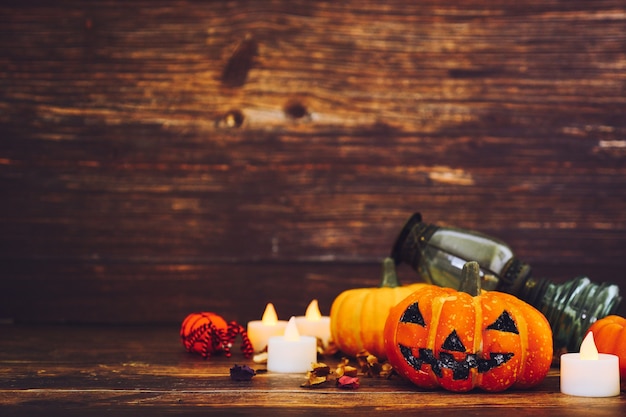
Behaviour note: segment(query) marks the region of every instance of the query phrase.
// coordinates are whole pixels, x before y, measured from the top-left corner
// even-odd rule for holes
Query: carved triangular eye
[[[519,334],[519,331],[514,320],[512,318],[509,312],[505,311],[496,319],[497,320],[486,328],[490,330],[495,330],[505,332],[509,332]]]
[[[457,334],[456,330],[453,330],[446,339],[442,345],[442,348],[451,351],[465,352],[466,348]]]
[[[418,305],[418,302],[413,303],[405,310],[400,319],[400,322],[411,323],[417,324],[425,327],[425,322],[421,312]]]

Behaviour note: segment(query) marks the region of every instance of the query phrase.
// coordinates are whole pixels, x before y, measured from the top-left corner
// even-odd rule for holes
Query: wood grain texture
[[[454,412],[494,416],[510,413],[521,416],[617,416],[626,411],[625,395],[601,399],[568,396],[560,393],[558,368],[553,368],[543,382],[532,390],[510,390],[496,394],[476,391],[466,394],[420,389],[397,377],[388,379],[359,376],[361,386],[356,390],[341,390],[331,384],[315,389],[301,388],[307,377],[303,374],[259,373],[248,382],[232,381],[228,370],[235,364],[246,364],[259,371],[265,367],[247,360],[235,349],[231,358],[216,356],[208,360],[187,353],[179,342],[177,329],[173,327],[47,326],[0,326],[5,337],[0,340],[0,408],[4,415],[122,415],[144,413],[152,415],[280,415],[386,415],[390,413],[406,416],[421,413],[437,416],[449,415]],[[334,369],[340,358],[326,357],[324,361]]]
[[[338,291],[334,277],[350,276],[338,286],[344,288],[365,272],[372,277],[407,217],[420,210],[427,221],[483,231],[507,241],[521,258],[555,273],[554,280],[566,280],[579,273],[625,285],[626,209],[626,7],[622,1],[465,1],[312,2],[298,1],[150,1],[46,2],[5,0],[0,6],[0,230],[0,281],[3,292],[0,319],[19,320],[119,321],[123,310],[127,321],[177,321],[189,305],[197,306],[197,289],[205,289],[206,305],[224,307],[224,314],[248,317],[257,313],[260,303],[225,302],[219,279],[229,279],[227,296],[234,287],[244,301],[278,290],[277,297],[299,303],[314,296],[326,307]],[[290,299],[294,286],[273,285],[274,273],[305,277],[310,292]],[[145,306],[158,302],[168,314],[148,314]],[[325,278],[311,285],[306,279],[320,269]],[[66,295],[46,300],[48,290]]]

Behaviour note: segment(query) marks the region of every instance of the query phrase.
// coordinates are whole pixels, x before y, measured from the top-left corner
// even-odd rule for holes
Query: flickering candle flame
[[[287,341],[298,341],[300,338],[300,334],[299,334],[297,326],[296,327],[295,317],[292,316],[288,322],[284,333],[284,339]]]
[[[607,397],[620,395],[619,358],[615,355],[598,353],[593,337],[593,333],[589,332],[581,344],[580,353],[569,353],[561,355],[561,369],[560,376],[561,392],[569,395],[589,397]]]
[[[268,353],[267,368],[269,372],[292,373],[305,373],[317,359],[317,343],[316,338],[309,336],[300,336],[296,323],[295,317],[291,317],[285,329],[284,335],[271,337],[268,342]]]
[[[272,303],[268,303],[265,309],[261,320],[250,321],[248,324],[247,329],[248,336],[256,353],[262,352],[266,349],[269,337],[283,335],[287,322],[284,320],[278,320],[278,316]]]
[[[300,335],[312,336],[321,340],[323,346],[325,347],[329,345],[330,337],[330,317],[321,315],[317,299],[313,299],[309,304],[306,310],[305,315],[296,317],[296,322]]]
[[[264,311],[262,318],[262,322],[264,325],[275,326],[278,322],[278,317],[275,309],[273,304],[272,303],[268,303]]]
[[[320,320],[322,316],[318,305],[318,301],[319,300],[315,299],[310,302],[310,303],[307,308],[305,314],[306,319],[310,320],[311,321],[318,321]]]
[[[593,333],[589,332],[586,336],[581,344],[580,351],[580,360],[599,360],[599,354],[593,337]]]

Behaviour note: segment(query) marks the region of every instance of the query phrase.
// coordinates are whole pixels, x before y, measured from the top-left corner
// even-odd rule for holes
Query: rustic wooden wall
[[[420,210],[427,221],[479,230],[506,240],[539,274],[561,282],[580,273],[626,285],[626,5],[623,0],[435,1],[163,1],[55,1],[18,0],[0,3],[0,319],[7,321],[134,323],[178,323],[186,313],[199,309],[216,311],[243,322],[259,317],[267,301],[273,301],[282,317],[301,313],[315,296],[326,314],[335,295],[346,288],[377,284],[380,260],[387,255],[405,219]],[[420,279],[410,270],[400,269],[405,281]]]

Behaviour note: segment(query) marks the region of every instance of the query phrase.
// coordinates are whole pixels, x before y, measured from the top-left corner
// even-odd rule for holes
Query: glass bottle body
[[[599,284],[591,282],[588,277],[579,277],[562,284],[557,284],[545,279],[538,279],[531,276],[531,269],[529,265],[515,258],[512,250],[503,242],[477,232],[454,228],[445,228],[430,224],[422,223],[420,214],[416,213],[407,223],[401,232],[394,246],[391,256],[397,263],[406,262],[428,283],[458,289],[460,282],[463,265],[469,261],[476,261],[480,266],[481,287],[486,290],[496,290],[510,293],[534,306],[546,316],[552,328],[555,350],[577,351],[584,335],[589,326],[598,319],[615,312],[621,300],[619,289],[616,285],[604,283]]]

